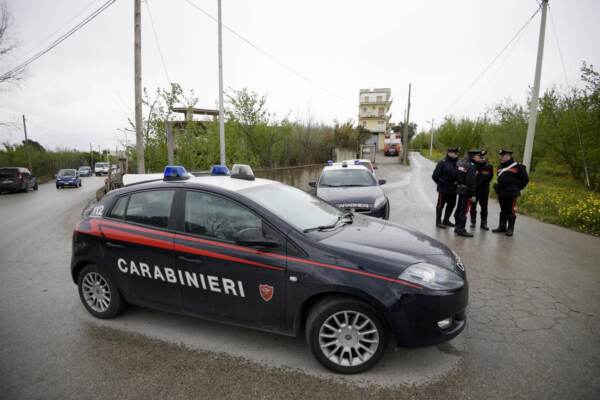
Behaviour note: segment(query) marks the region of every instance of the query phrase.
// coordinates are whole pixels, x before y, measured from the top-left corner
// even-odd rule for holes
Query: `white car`
[[[109,169],[109,163],[105,162],[96,162],[95,165],[94,172],[96,176],[104,175],[108,175]]]

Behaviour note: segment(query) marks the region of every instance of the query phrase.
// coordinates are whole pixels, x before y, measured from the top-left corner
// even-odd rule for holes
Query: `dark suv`
[[[26,192],[31,188],[34,190],[38,190],[38,185],[36,177],[26,168],[20,167],[2,167],[0,170],[0,193],[5,191],[16,192]]]

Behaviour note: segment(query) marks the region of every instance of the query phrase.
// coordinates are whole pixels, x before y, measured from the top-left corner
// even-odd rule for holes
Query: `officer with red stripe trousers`
[[[475,201],[476,181],[476,176],[477,170],[472,158],[479,158],[481,152],[478,150],[471,150],[466,157],[458,161],[457,166],[457,182],[458,202],[454,216],[456,225],[455,229],[455,233],[460,236],[469,237],[473,237],[473,234],[467,232],[465,228],[468,214],[471,204]]]
[[[527,186],[529,179],[526,167],[513,159],[511,150],[502,149],[499,151],[500,159],[500,164],[497,171],[497,183],[493,186],[497,194],[501,209],[498,228],[491,231],[495,233],[505,233],[508,237],[513,235],[516,218],[516,204],[517,198],[522,190]]]
[[[485,159],[486,151],[482,150],[479,158],[474,157],[474,161],[477,169],[477,174],[476,179],[477,183],[475,196],[476,200],[471,206],[470,212],[471,228],[475,228],[476,224],[477,204],[479,204],[481,221],[480,224],[480,229],[488,231],[489,229],[487,224],[488,208],[488,204],[490,184],[494,174],[492,165]]]
[[[454,147],[447,148],[447,156],[438,162],[432,176],[433,181],[437,184],[437,188],[438,196],[436,208],[436,227],[444,229],[448,226],[452,227],[456,226],[449,220],[456,203],[456,175],[458,155],[458,148]],[[444,218],[442,223],[442,215],[445,206]]]

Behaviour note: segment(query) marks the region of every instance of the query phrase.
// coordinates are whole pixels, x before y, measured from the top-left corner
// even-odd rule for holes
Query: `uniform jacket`
[[[475,195],[477,180],[476,176],[477,174],[477,170],[475,164],[471,160],[467,158],[462,158],[457,163],[457,179],[458,187],[457,191],[459,195],[473,196]]]
[[[433,181],[437,184],[437,191],[444,194],[456,194],[456,181],[457,163],[457,159],[453,159],[448,157],[443,158],[445,159],[440,160],[437,164],[432,176]]]
[[[476,164],[477,173],[476,178],[476,194],[484,194],[489,192],[489,185],[493,178],[494,173],[492,165],[486,161],[484,161]]]
[[[509,197],[515,197],[520,195],[520,191],[526,187],[529,181],[529,178],[525,166],[519,163],[501,173],[502,169],[506,168],[516,162],[512,159],[505,163],[501,163],[497,171],[498,176],[496,185],[495,186],[495,190],[498,196]]]

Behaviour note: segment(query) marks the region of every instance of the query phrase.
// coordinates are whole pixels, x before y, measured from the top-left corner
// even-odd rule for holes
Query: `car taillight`
[[[17,179],[21,180],[22,178],[22,174],[21,173],[17,173]]]

